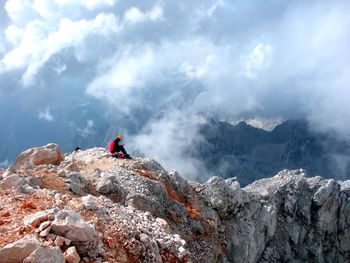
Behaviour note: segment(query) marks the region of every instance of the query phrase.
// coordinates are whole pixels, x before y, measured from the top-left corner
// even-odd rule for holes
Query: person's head
[[[122,135],[118,135],[117,138],[120,142],[121,141],[123,140],[123,136]]]

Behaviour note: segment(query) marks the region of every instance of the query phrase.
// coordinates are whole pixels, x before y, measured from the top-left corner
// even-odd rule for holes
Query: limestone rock
[[[66,171],[64,169],[60,169],[58,172],[59,177],[65,178],[67,175]]]
[[[75,212],[71,210],[61,210],[56,216],[54,220],[51,225],[51,231],[58,236],[62,236],[72,241],[74,245],[78,246],[79,252],[83,253],[87,253],[89,252],[93,253],[96,248],[97,250],[96,244],[98,240],[97,233],[94,226],[90,224],[83,220],[80,215]]]
[[[60,249],[55,247],[39,247],[34,251],[26,258],[24,259],[23,263],[65,263],[65,260],[62,253]]]
[[[166,220],[165,220],[161,218],[156,218],[156,222],[168,233],[172,232],[170,231],[170,227]]]
[[[234,213],[237,208],[242,202],[242,191],[238,182],[230,179],[226,181],[218,177],[212,177],[205,185],[202,193],[207,200],[209,201],[213,209],[217,211],[219,215],[223,218],[230,214]]]
[[[51,221],[46,221],[42,223],[41,223],[38,229],[40,231],[42,231],[49,227],[51,225]]]
[[[83,195],[86,193],[86,189],[88,182],[85,178],[80,175],[81,174],[77,172],[73,172],[69,174],[69,176],[70,190],[76,194],[79,195]]]
[[[51,233],[47,235],[46,239],[49,243],[50,244],[54,244],[54,240],[55,241],[57,236],[54,234]]]
[[[50,210],[45,210],[37,212],[37,213],[26,216],[23,220],[24,224],[26,225],[30,225],[34,227],[39,227],[40,224],[45,221],[52,220],[54,219],[55,210],[53,209],[48,209]]]
[[[79,263],[80,261],[80,257],[78,253],[77,252],[76,247],[72,246],[74,247],[69,247],[64,254],[64,257],[67,263]]]
[[[5,238],[13,241],[14,233],[24,235],[33,231],[42,237],[20,261],[35,262],[34,257],[47,258],[56,253],[51,247],[55,246],[65,251],[66,262],[90,261],[103,262],[102,257],[109,262],[180,262],[223,263],[232,262],[245,263],[290,262],[350,262],[350,183],[314,177],[310,178],[300,169],[292,171],[284,170],[272,178],[266,178],[255,182],[241,189],[240,184],[233,178],[225,180],[215,177],[203,184],[185,181],[176,171],[167,172],[154,160],[136,157],[131,160],[116,159],[110,158],[106,149],[96,148],[68,154],[58,168],[50,164],[27,170],[22,170],[17,172],[4,171],[0,186],[3,181],[11,185],[19,183],[19,187],[8,186],[10,190],[0,191],[1,201],[5,208],[0,214],[1,241]],[[17,217],[16,210],[22,201],[28,199],[32,202],[38,202],[36,209],[54,204],[57,208],[30,214],[34,210],[25,208],[20,211],[28,214],[23,218],[24,228]],[[37,189],[39,184],[31,182],[31,176],[40,177],[47,174],[56,176],[52,182],[43,178],[45,189]],[[4,255],[13,244],[0,248],[0,262],[8,262]],[[95,194],[81,197],[65,192],[67,180],[78,195]],[[22,188],[30,186],[35,193],[30,195],[23,194]],[[10,256],[22,254],[11,251]],[[92,186],[98,186],[99,194]],[[28,242],[22,242],[22,246],[26,246]],[[62,260],[62,252],[57,260]]]
[[[327,200],[335,189],[339,188],[339,186],[335,180],[331,179],[327,181],[327,183],[319,188],[314,195],[313,199],[316,204],[320,206]]]
[[[340,187],[341,187],[341,191],[345,193],[350,196],[350,180],[346,180],[346,181],[341,182]]]
[[[94,227],[90,224],[82,220],[81,216],[75,212],[71,210],[63,210],[58,213],[55,218],[51,225],[52,227],[52,231],[57,235],[63,236],[73,241],[78,241],[85,242],[93,240],[96,236],[96,232]]]
[[[194,191],[187,181],[183,178],[180,175],[176,170],[171,170],[173,171],[170,171],[167,177],[170,183],[172,188],[178,193],[186,198],[187,201],[191,202],[195,202],[195,197],[194,199],[195,194]]]
[[[68,239],[60,236],[57,236],[55,240],[54,239],[54,243],[55,245],[60,247],[64,245],[67,246],[69,246],[71,244],[71,240]]]
[[[15,164],[10,169],[14,171],[21,169],[25,169],[32,168],[39,165],[49,164],[58,165],[65,159],[60,148],[57,144],[50,143],[44,146],[35,148],[29,149],[21,153],[17,158]]]
[[[51,228],[50,224],[48,227],[41,231],[40,230],[39,236],[41,237],[45,237],[49,235]]]
[[[88,196],[83,196],[82,199],[83,204],[86,209],[91,210],[96,210],[98,209],[97,198],[91,195],[86,195]]]
[[[0,263],[10,263],[8,262],[15,263],[19,263],[21,262],[40,246],[40,245],[39,241],[35,238],[33,237],[27,236],[15,242],[11,243],[0,249]]]
[[[148,211],[156,215],[160,214],[162,209],[161,205],[158,200],[154,197],[151,197],[143,194],[135,193],[130,193],[126,198],[126,205],[131,206],[142,211]]]
[[[4,190],[19,187],[17,186],[21,185],[25,183],[25,180],[20,176],[16,174],[13,174],[9,176],[4,178],[4,179],[0,181],[0,190]]]
[[[114,182],[113,177],[109,177],[105,176],[103,177],[102,177],[98,180],[96,185],[96,189],[99,193],[108,194],[114,191]]]

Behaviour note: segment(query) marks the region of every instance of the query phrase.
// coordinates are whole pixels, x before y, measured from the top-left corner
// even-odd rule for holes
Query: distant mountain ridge
[[[313,131],[306,120],[289,120],[275,127],[271,132],[253,127],[243,122],[234,125],[224,122],[212,119],[200,128],[200,133],[205,140],[197,146],[197,156],[205,165],[209,171],[215,171],[217,175],[227,178],[236,176],[242,185],[248,184],[258,179],[272,176],[281,170],[302,168],[312,175],[319,175],[326,178],[345,179],[350,177],[350,145],[332,135]]]

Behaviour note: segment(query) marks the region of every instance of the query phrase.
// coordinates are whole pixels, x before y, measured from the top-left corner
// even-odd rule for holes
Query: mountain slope
[[[0,171],[1,234],[0,239],[0,262],[35,262],[46,259],[52,262],[100,262],[301,262],[349,262],[350,256],[348,241],[350,237],[350,183],[323,179],[319,177],[308,178],[303,170],[283,171],[274,177],[260,180],[242,189],[236,180],[213,177],[203,184],[186,181],[176,171],[166,172],[156,161],[145,158],[136,158],[129,160],[111,158],[104,148],[95,148],[63,155],[59,147],[53,143],[45,146],[28,150],[19,155],[15,164],[7,169]]]

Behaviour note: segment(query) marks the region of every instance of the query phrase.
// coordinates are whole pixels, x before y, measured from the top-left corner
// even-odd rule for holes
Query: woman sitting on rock
[[[123,139],[122,135],[118,135],[116,139],[112,141],[111,140],[110,147],[110,151],[113,157],[118,158],[124,158],[131,159],[131,157],[126,151],[124,147],[124,144],[119,144]]]

